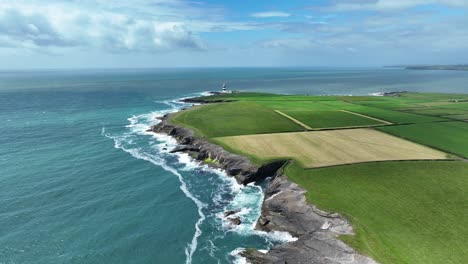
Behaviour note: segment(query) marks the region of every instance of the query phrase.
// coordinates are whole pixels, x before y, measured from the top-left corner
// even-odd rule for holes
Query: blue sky
[[[0,2],[0,69],[37,68],[177,67],[254,66],[376,66],[400,64],[445,64],[468,63],[468,0],[271,0],[267,1],[173,0],[135,0],[131,1],[101,0],[4,0]]]

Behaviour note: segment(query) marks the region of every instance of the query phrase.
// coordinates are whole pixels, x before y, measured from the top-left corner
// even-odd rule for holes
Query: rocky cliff
[[[272,263],[291,264],[297,263],[324,264],[373,264],[377,262],[365,256],[361,255],[338,239],[338,235],[352,234],[352,229],[348,221],[337,214],[324,212],[306,202],[305,190],[287,179],[280,169],[285,165],[287,161],[277,161],[258,167],[254,165],[245,157],[227,152],[220,146],[213,144],[202,138],[196,137],[192,130],[172,124],[168,121],[171,116],[166,114],[158,125],[153,126],[150,130],[156,133],[163,133],[173,136],[181,145],[175,148],[172,152],[187,152],[194,158],[201,161],[210,161],[207,165],[225,170],[228,175],[236,178],[239,183],[244,184],[262,180],[268,177],[272,177],[266,191],[261,213],[256,228],[265,231],[285,231],[298,238],[297,241],[282,244],[274,247],[266,253],[262,253],[254,249],[248,249],[243,254],[252,264]]]

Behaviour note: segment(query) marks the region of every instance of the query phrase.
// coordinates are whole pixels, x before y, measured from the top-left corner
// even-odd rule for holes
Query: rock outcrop
[[[252,249],[246,250],[243,254],[252,264],[262,264],[266,263],[285,264],[305,263],[312,264],[376,264],[371,258],[361,255],[338,239],[337,235],[350,234],[354,233],[348,221],[337,214],[324,212],[318,209],[313,205],[307,203],[305,195],[306,191],[287,179],[281,169],[288,161],[277,161],[258,167],[254,165],[245,157],[227,152],[220,146],[213,144],[202,138],[196,137],[192,130],[169,123],[170,115],[165,115],[159,124],[154,126],[149,130],[158,133],[163,133],[173,136],[181,145],[170,152],[186,152],[196,159],[207,162],[209,166],[224,169],[228,175],[235,177],[240,184],[247,184],[251,182],[260,181],[268,177],[273,177],[266,189],[261,215],[255,228],[266,231],[285,231],[298,238],[296,241],[278,245],[265,253]],[[240,224],[241,220],[237,217],[231,217],[238,211],[227,211],[225,216],[233,226]]]
[[[225,170],[229,176],[235,177],[238,183],[245,184],[262,180],[272,175],[284,165],[287,161],[277,161],[258,167],[254,165],[245,157],[227,152],[220,146],[213,144],[202,138],[195,137],[193,131],[189,129],[175,125],[169,123],[170,114],[163,117],[162,121],[158,124],[152,127],[150,130],[156,133],[164,133],[174,137],[181,145],[170,151],[171,152],[186,152],[196,159],[202,161],[210,160],[208,164],[209,166],[219,168]]]
[[[302,263],[315,264],[375,264],[376,262],[370,258],[359,254],[353,249],[338,239],[338,235],[349,235],[353,234],[352,228],[346,219],[335,213],[327,213],[318,209],[313,205],[307,203],[305,195],[306,191],[293,182],[289,181],[285,175],[278,175],[271,181],[266,190],[264,202],[262,206],[262,213],[257,225],[257,229],[268,231],[285,231],[298,238],[297,241],[287,243],[276,246],[271,249],[265,254],[255,250],[249,250],[244,253],[244,256],[249,259],[251,263],[256,264],[270,263],[281,264],[287,263],[290,264]]]

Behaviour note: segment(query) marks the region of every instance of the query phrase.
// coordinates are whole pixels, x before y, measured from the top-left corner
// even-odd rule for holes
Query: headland
[[[440,234],[445,225],[457,224],[458,204],[463,201],[461,188],[466,185],[468,147],[466,138],[468,113],[468,95],[389,93],[382,97],[370,96],[305,96],[247,93],[217,93],[213,96],[185,99],[189,103],[205,104],[164,116],[150,131],[171,135],[181,144],[172,152],[184,152],[210,166],[222,169],[243,185],[271,178],[266,190],[261,212],[256,228],[265,231],[285,231],[296,237],[296,241],[275,246],[265,253],[252,249],[245,250],[243,254],[251,263],[433,263],[443,259],[452,264],[463,257],[462,245],[451,254],[443,254],[448,250],[446,241],[459,242],[467,228],[458,228],[459,235]],[[445,215],[437,217],[433,210],[444,210]],[[429,131],[430,135],[421,137],[422,131]],[[420,244],[410,244],[417,239],[422,239]],[[446,224],[436,223],[444,219]],[[413,175],[410,180],[405,173]],[[241,220],[234,219],[233,224]]]

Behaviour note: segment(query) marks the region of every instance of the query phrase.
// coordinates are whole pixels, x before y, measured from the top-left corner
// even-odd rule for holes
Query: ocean
[[[225,81],[229,89],[270,92],[318,95],[338,94],[347,95],[363,95],[381,92],[400,91],[468,93],[468,72],[456,71],[416,71],[399,69],[277,68],[238,68],[214,69],[157,69],[0,71],[0,78],[0,216],[0,263],[191,263],[198,264],[221,263],[243,263],[237,253],[243,248],[267,249],[273,245],[295,239],[288,234],[257,232],[253,228],[259,215],[265,183],[241,186],[222,172],[208,168],[190,159],[187,155],[167,153],[177,143],[171,138],[146,132],[149,127],[159,121],[155,117],[190,106],[177,101],[181,98],[200,95],[207,91],[218,90]],[[233,228],[223,218],[223,212],[230,209],[240,209],[241,225]]]

